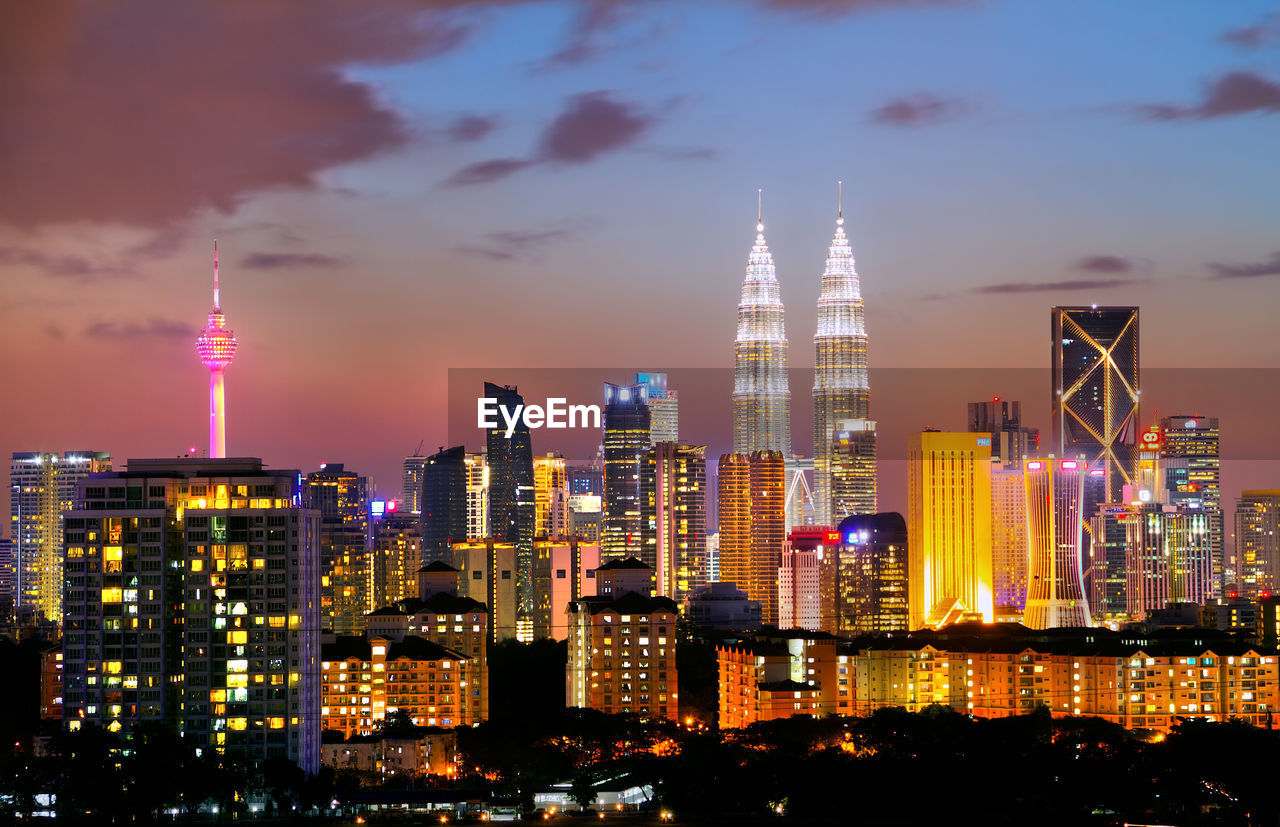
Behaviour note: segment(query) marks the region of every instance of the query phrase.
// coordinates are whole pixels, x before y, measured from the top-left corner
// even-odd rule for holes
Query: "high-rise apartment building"
[[[563,495],[567,493],[566,465],[563,456],[556,454],[535,457],[533,461],[535,506],[535,522],[534,537],[556,537],[555,527],[566,525],[568,520],[567,514],[562,513],[567,507],[567,501]]]
[[[863,301],[851,247],[843,226],[842,205],[838,205],[835,233],[828,250],[817,308],[817,328],[814,339],[815,359],[813,442],[815,493],[815,522],[820,525],[833,525],[851,513],[875,513],[875,426],[865,424],[870,418],[867,346]],[[851,434],[857,434],[856,454],[870,456],[870,474],[845,471],[838,491],[833,477],[837,463],[836,455],[849,453]]]
[[[822,559],[821,579],[822,631],[844,636],[908,631],[908,608],[908,534],[906,520],[895,511],[870,515],[856,515],[845,518],[837,529],[838,541]]]
[[[647,386],[647,402],[650,413],[650,441],[652,445],[661,442],[679,443],[678,391],[668,388],[667,375],[663,373],[653,373],[641,372],[635,374],[634,384]]]
[[[243,755],[252,760],[284,758],[298,763],[308,774],[319,770],[320,714],[320,515],[306,507],[298,471],[264,469],[259,459],[130,459],[127,470],[82,479],[76,507],[66,515],[66,599],[64,623],[64,710],[69,731],[89,723],[113,731],[154,723],[172,727],[193,747]]]
[[[734,345],[735,367],[733,396],[734,453],[747,454],[759,451],[776,451],[787,457],[791,454],[790,403],[787,344],[783,305],[773,259],[764,237],[764,225],[761,212],[757,219],[755,243],[750,251],[737,314],[737,332]]]
[[[530,432],[522,420],[515,425],[509,439],[504,428],[486,430],[487,458],[489,473],[489,530],[486,536],[516,545],[518,590],[520,602],[520,615],[527,619],[532,613],[532,552],[536,515],[533,470],[533,456]],[[485,382],[484,397],[495,399],[497,405],[512,411],[524,403],[516,388]]]
[[[598,545],[573,539],[535,539],[534,589],[535,593],[535,611],[533,619],[533,637],[566,640],[568,635],[568,607],[570,603],[596,594],[596,571],[600,566],[600,550]]]
[[[1105,502],[1122,502],[1122,486],[1132,483],[1136,462],[1136,434],[1140,396],[1139,373],[1139,328],[1137,307],[1053,307],[1051,312],[1052,382],[1051,390],[1053,450],[1057,458],[1085,459],[1090,466],[1106,469],[1107,488]],[[1086,496],[1085,513],[1093,513],[1098,505]]]
[[[606,561],[632,556],[644,558],[644,538],[648,528],[645,521],[642,478],[646,453],[650,446],[650,412],[647,405],[647,385],[620,386],[606,383],[603,416],[604,487],[601,553]],[[657,561],[650,559],[645,561],[651,565]]]
[[[1028,544],[1027,591],[1023,622],[1028,628],[1041,629],[1067,626],[1084,627],[1092,624],[1084,585],[1081,549],[1084,526],[1083,503],[1088,467],[1082,459],[1024,459],[1024,473]]]
[[[365,614],[373,608],[372,569],[369,551],[369,495],[367,478],[345,468],[343,463],[327,463],[307,476],[303,487],[306,505],[320,513],[321,616],[325,628],[341,635],[354,635],[363,631]]]
[[[1265,593],[1280,594],[1280,490],[1246,490],[1241,492],[1235,508],[1235,557],[1240,593],[1256,601]]]
[[[427,459],[423,472],[420,518],[423,555],[423,562],[441,561],[450,562],[449,553],[450,543],[470,538],[469,525],[470,499],[468,455],[463,445],[441,450]]]
[[[966,617],[979,617],[990,623],[994,618],[990,525],[990,437],[982,434],[948,433],[928,430],[911,436],[908,446],[908,545],[909,625],[913,630],[926,626],[936,628]]]
[[[457,594],[488,606],[489,611],[489,629],[495,641],[521,638],[518,581],[518,553],[514,543],[496,541],[488,539],[452,543],[452,556],[459,570]]]
[[[989,401],[968,403],[968,431],[972,433],[986,433],[992,437],[992,459],[1001,463],[1004,467],[1021,470],[1023,459],[1037,455],[1039,444],[1039,430],[1023,426],[1020,401],[1002,400],[998,396]]]
[[[719,516],[719,573],[721,581],[733,583],[762,604],[764,623],[776,624],[778,616],[777,576],[785,534],[784,457],[778,451],[759,451],[751,454],[728,454],[720,457],[718,470]]]
[[[1160,418],[1160,458],[1163,471],[1162,487],[1169,491],[1169,502],[1201,508],[1209,517],[1210,542],[1212,550],[1215,582],[1220,584],[1224,581],[1225,549],[1224,517],[1221,500],[1219,426],[1219,418],[1196,415],[1174,415]]]
[[[399,508],[373,520],[371,545],[372,593],[370,604],[373,608],[382,607],[416,595],[415,574],[422,563],[420,527],[419,516]]]
[[[789,532],[783,544],[778,572],[778,617],[776,625],[781,629],[800,629],[815,631],[820,630],[822,609],[820,598],[821,566],[827,544],[834,546],[835,533],[827,527],[802,527]]]
[[[706,562],[706,446],[690,446],[669,442],[658,442],[645,452],[642,468],[642,497],[646,527],[645,542],[640,559],[654,567],[656,593],[681,602],[686,594],[708,582]]]
[[[108,452],[70,451],[62,454],[39,452],[16,452],[12,454],[10,472],[11,537],[14,543],[9,586],[17,618],[40,617],[56,622],[61,621],[63,593],[63,512],[73,507],[80,482],[88,474],[112,470]]]
[[[1026,602],[1028,567],[1027,501],[1022,465],[1006,466],[993,460],[991,475],[991,529],[994,602],[998,614],[1020,616]]]
[[[485,455],[481,453],[467,453],[465,458],[466,480],[466,530],[465,539],[483,538],[489,536],[489,470]]]
[[[402,509],[408,513],[416,515],[421,513],[421,506],[425,468],[429,457],[415,455],[404,458],[402,468],[402,490],[401,497]]]

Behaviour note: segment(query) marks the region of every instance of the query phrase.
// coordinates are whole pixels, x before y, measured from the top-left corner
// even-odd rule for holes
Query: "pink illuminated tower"
[[[209,457],[223,459],[226,455],[224,380],[226,367],[231,363],[238,347],[238,343],[232,331],[226,327],[226,321],[220,305],[217,247],[215,240],[214,251],[213,308],[209,314],[207,324],[196,341],[197,352],[202,362],[210,370],[210,422]]]

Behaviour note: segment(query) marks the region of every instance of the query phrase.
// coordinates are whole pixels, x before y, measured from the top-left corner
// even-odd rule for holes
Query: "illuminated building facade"
[[[1021,402],[1002,400],[998,396],[989,401],[968,403],[968,431],[972,433],[985,433],[992,437],[992,459],[999,462],[1006,468],[1021,470],[1023,459],[1037,455],[1039,444],[1039,430],[1022,426]]]
[[[399,711],[407,712],[415,725],[444,727],[469,726],[479,722],[473,708],[467,704],[468,688],[476,682],[476,664],[467,656],[419,636],[407,635],[397,640],[384,637],[340,636],[325,642],[321,648],[320,678],[321,698],[320,718],[323,730],[340,732],[347,738],[372,735],[388,716]]]
[[[568,497],[568,507],[569,523],[568,534],[594,544],[600,544],[602,525],[602,504],[600,495],[575,494]]]
[[[663,373],[653,373],[642,372],[635,374],[634,384],[647,386],[647,402],[650,413],[650,441],[652,445],[662,442],[679,443],[678,391],[668,388],[667,375]]]
[[[738,455],[770,450],[788,457],[791,453],[790,412],[787,342],[785,331],[784,310],[773,259],[765,240],[762,214],[758,214],[755,244],[750,251],[737,314],[737,332],[734,345],[735,368],[733,396],[734,451]]]
[[[535,540],[534,586],[535,594],[535,613],[533,619],[533,637],[566,640],[568,635],[568,605],[579,598],[596,595],[596,569],[601,566],[599,545],[573,539]]]
[[[558,512],[568,506],[563,495],[567,492],[566,465],[563,456],[556,454],[535,457],[533,461],[535,505],[535,520],[534,537],[556,537],[555,526],[567,524],[567,516]]]
[[[423,554],[423,562],[439,561],[450,562],[450,542],[469,539],[469,505],[470,501],[468,456],[463,445],[441,450],[427,459],[423,472],[420,519]]]
[[[990,437],[980,434],[925,431],[911,436],[908,446],[908,575],[910,628],[938,627],[964,617],[977,616],[990,623],[994,615],[990,522]]]
[[[429,457],[415,455],[404,458],[402,468],[402,486],[401,501],[403,510],[411,514],[417,515],[421,513],[421,504],[424,480],[424,472]]]
[[[16,619],[41,618],[60,623],[62,617],[64,544],[63,513],[74,506],[80,481],[89,474],[112,470],[109,453],[90,451],[70,451],[62,454],[39,452],[16,452],[11,455],[10,476],[11,535],[13,546],[6,573],[9,577],[7,588],[11,595]]]
[[[195,342],[197,352],[202,363],[210,372],[210,417],[209,458],[226,458],[225,417],[225,370],[231,363],[238,349],[238,342],[233,333],[226,325],[226,318],[220,306],[220,292],[217,247],[215,241],[213,264],[213,306],[207,318],[207,323]]]
[[[785,515],[786,531],[790,531],[799,526],[814,526],[815,512],[812,480],[813,472],[813,457],[793,456],[785,457],[785,466],[784,471],[787,483]]]
[[[320,470],[307,475],[303,486],[306,504],[321,513],[320,545],[321,583],[321,612],[325,628],[337,634],[350,635],[363,631],[363,617],[373,606],[371,557],[368,546],[369,528],[369,502],[367,478],[345,468],[342,463],[326,463]]]
[[[467,453],[465,458],[466,480],[466,530],[465,539],[475,539],[489,536],[489,470],[485,455],[481,453]]]
[[[63,717],[63,656],[62,647],[60,642],[40,651],[40,677],[39,682],[40,704],[40,719],[45,720],[54,720],[61,721]]]
[[[1027,594],[1024,611],[1024,624],[1032,630],[1065,626],[1085,627],[1092,624],[1084,587],[1081,546],[1084,529],[1083,519],[1084,483],[1089,469],[1084,461],[1068,459],[1029,459],[1024,461],[1024,474],[1028,545]]]
[[[1219,424],[1218,418],[1195,415],[1176,415],[1160,418],[1161,442],[1160,455],[1163,477],[1159,484],[1169,491],[1169,502],[1199,508],[1209,515],[1210,539],[1212,550],[1215,582],[1221,584],[1225,577],[1224,519],[1221,500]],[[1234,571],[1230,581],[1235,582]]]
[[[908,534],[906,521],[896,511],[870,515],[856,515],[843,519],[836,532],[838,541],[822,558],[821,581],[821,599],[824,631],[846,636],[906,631],[908,627]]]
[[[114,732],[151,723],[172,727],[192,747],[240,754],[252,760],[286,757],[310,774],[318,770],[320,730],[320,514],[306,507],[298,471],[264,469],[259,459],[130,459],[127,470],[82,479],[76,507],[66,515],[66,606],[63,645],[65,719],[69,731],[90,723]]]
[[[511,438],[506,438],[504,429],[486,430],[487,460],[489,471],[489,495],[488,532],[481,536],[491,536],[500,541],[515,544],[517,560],[517,583],[521,617],[528,619],[532,611],[532,553],[536,514],[533,469],[533,455],[529,429],[522,420],[515,425]],[[513,411],[525,402],[516,388],[485,382],[484,397],[496,399],[498,405]]]
[[[645,527],[643,560],[654,564],[656,593],[680,602],[688,592],[708,583],[706,563],[706,447],[681,445],[670,442],[658,442],[645,452],[642,462],[642,493]]]
[[[877,512],[877,455],[876,422],[864,419],[836,421],[827,450],[828,467],[827,472],[827,511],[832,521],[838,522],[848,516],[858,514],[873,514]]]
[[[860,283],[849,241],[845,232],[842,205],[838,207],[835,233],[828,250],[817,308],[817,328],[814,339],[815,359],[813,442],[815,497],[815,522],[820,525],[834,525],[845,516],[856,513],[875,513],[876,486],[875,475],[875,427],[850,427],[845,421],[867,422],[870,416],[870,396],[867,365],[867,337]],[[838,491],[833,479],[836,453],[846,453],[850,445],[846,433],[857,432],[860,444],[856,454],[870,455],[871,474],[847,472]]]
[[[991,527],[994,600],[997,615],[1006,614],[1020,615],[1025,605],[1027,590],[1027,561],[1028,557],[1026,492],[1021,461],[1013,468],[993,461],[991,472]]]
[[[822,606],[820,600],[821,564],[828,547],[834,548],[837,539],[834,531],[827,527],[801,527],[789,532],[783,544],[777,577],[778,609],[777,626],[781,629],[802,629],[817,632],[821,627]]]
[[[1139,400],[1139,328],[1137,307],[1093,307],[1053,307],[1051,312],[1052,370],[1051,406],[1054,455],[1075,460],[1082,457],[1093,467],[1103,467],[1107,473],[1106,503],[1122,502],[1122,486],[1132,483],[1136,461],[1136,437]],[[1086,513],[1093,513],[1099,503],[1086,499]]]
[[[1087,564],[1086,585],[1089,590],[1090,607],[1096,623],[1128,620],[1127,571],[1128,544],[1126,523],[1131,513],[1131,507],[1124,504],[1103,504],[1089,520],[1091,538]]]
[[[570,466],[567,470],[568,487],[570,495],[593,495],[599,497],[603,495],[603,466],[591,465],[589,466]]]
[[[1172,603],[1206,604],[1216,596],[1209,515],[1200,509],[1165,503],[1142,503],[1130,506],[1122,518],[1126,536],[1126,590],[1127,612],[1130,617],[1140,620]]]
[[[1244,490],[1237,501],[1235,511],[1235,557],[1241,594],[1255,600],[1265,593],[1280,594],[1280,490]]]
[[[593,709],[610,714],[629,713],[645,718],[678,719],[678,677],[676,659],[676,633],[677,605],[669,598],[629,592],[617,597],[585,597],[569,605],[568,662],[566,668],[566,706]]]
[[[721,581],[733,583],[762,604],[764,623],[776,624],[778,616],[777,576],[785,533],[784,456],[778,451],[759,451],[751,454],[729,454],[720,456],[718,472],[719,514],[719,573]]]
[[[808,633],[797,630],[761,636],[738,643],[717,646],[718,686],[719,690],[718,723],[721,729],[743,728],[757,722],[800,716],[818,717],[837,714],[847,714],[851,711],[854,686],[848,657],[840,658],[837,639],[819,632]]]
[[[460,572],[458,576],[458,595],[486,605],[489,609],[489,629],[495,641],[520,638],[520,623],[518,581],[518,555],[515,544],[489,539],[452,543],[452,558]]]
[[[656,563],[651,549],[644,549],[644,540],[647,530],[642,485],[645,455],[650,445],[650,412],[647,406],[647,385],[620,386],[606,383],[604,387],[605,399],[603,418],[604,485],[601,545],[602,556],[606,561],[631,556],[640,557],[652,566]]]
[[[416,595],[415,573],[421,564],[422,558],[419,516],[398,508],[373,521],[371,546],[372,586],[371,606],[380,607]]]
[[[407,599],[374,611],[366,619],[368,640],[378,637],[399,641],[410,635],[422,638],[465,656],[471,665],[471,670],[466,680],[464,709],[459,709],[459,717],[471,724],[487,720],[489,710],[487,649],[489,638],[489,613],[485,604],[458,594],[450,588],[439,590],[420,587],[419,597]],[[456,590],[457,579],[448,578]],[[431,566],[445,567],[438,563]]]

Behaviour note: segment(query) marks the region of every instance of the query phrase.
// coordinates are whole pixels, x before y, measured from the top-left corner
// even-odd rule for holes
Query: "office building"
[[[427,459],[423,472],[420,519],[423,554],[423,562],[439,561],[450,562],[449,549],[452,542],[469,539],[470,496],[468,455],[463,445],[441,450]]]
[[[1022,459],[1037,456],[1039,447],[1039,430],[1023,426],[1021,402],[1002,400],[997,396],[990,401],[973,402],[968,404],[968,431],[972,433],[985,433],[992,437],[992,460],[997,461],[1006,468],[1021,470]]]
[[[820,585],[820,568],[826,545],[834,547],[836,538],[834,531],[825,527],[802,527],[789,532],[783,543],[777,576],[778,610],[777,626],[781,629],[800,629],[818,632],[821,622]]]
[[[1209,517],[1209,521],[1215,583],[1220,584],[1226,579],[1225,534],[1223,509],[1221,500],[1219,426],[1219,418],[1196,415],[1175,415],[1160,418],[1160,458],[1163,471],[1161,486],[1169,491],[1169,502],[1201,508]]]
[[[575,538],[550,540],[546,539],[535,540],[534,586],[535,594],[535,613],[533,619],[533,637],[566,640],[568,635],[568,605],[583,597],[596,596],[596,570],[601,566],[599,546]]]
[[[9,565],[10,580],[8,590],[12,596],[15,616],[20,621],[43,618],[56,623],[61,621],[63,594],[63,513],[74,506],[80,481],[89,474],[112,470],[108,452],[69,451],[64,453],[16,452],[11,455],[10,476],[11,536],[14,546]]]
[[[570,495],[591,495],[599,497],[603,495],[603,469],[602,465],[578,466],[568,466],[567,471],[567,481]]]
[[[689,591],[708,583],[706,563],[706,446],[690,446],[669,442],[660,442],[650,447],[644,454],[642,469],[642,494],[645,524],[645,546],[639,559],[654,565],[656,593],[680,602]]]
[[[668,388],[667,375],[663,373],[650,373],[642,372],[635,375],[634,384],[647,386],[647,402],[650,413],[650,444],[664,442],[679,443],[678,392]]]
[[[1088,522],[1091,539],[1087,558],[1086,587],[1089,591],[1090,608],[1096,624],[1129,621],[1128,576],[1127,572],[1128,544],[1128,530],[1126,526],[1132,512],[1131,506],[1124,504],[1107,504],[1100,506]],[[1102,473],[1100,469],[1092,469],[1091,473]]]
[[[566,526],[568,521],[567,513],[563,513],[567,506],[567,487],[566,466],[564,458],[556,453],[535,457],[533,462],[534,474],[535,518],[534,538],[558,536],[556,529],[559,526]]]
[[[828,496],[827,509],[831,520],[836,523],[848,516],[858,514],[873,514],[877,512],[877,457],[876,422],[864,419],[836,421],[827,450],[829,465],[827,473]]]
[[[644,539],[647,529],[642,491],[642,475],[646,453],[650,445],[650,413],[647,404],[647,385],[620,386],[606,383],[605,388],[605,402],[603,420],[604,485],[601,546],[602,558],[610,560],[631,556],[650,557],[646,562],[653,566],[652,551],[644,549]]]
[[[158,723],[180,732],[189,747],[241,755],[253,761],[285,757],[310,774],[318,770],[320,730],[320,513],[306,506],[297,470],[266,470],[259,459],[130,459],[127,470],[82,479],[76,507],[66,515],[66,606],[63,643],[64,715],[69,731],[91,724],[113,732]]]
[[[909,625],[908,606],[908,533],[906,521],[896,511],[867,515],[856,515],[845,518],[835,532],[836,541],[822,557],[820,575],[820,593],[823,631],[843,636],[907,631]]]
[[[816,524],[833,526],[850,513],[875,513],[875,425],[870,422],[870,397],[867,364],[867,338],[860,282],[851,248],[843,226],[842,205],[838,205],[835,231],[826,260],[817,307],[817,328],[814,339],[815,359],[813,442]],[[855,455],[870,456],[870,474],[846,470],[839,486],[835,485],[836,455],[850,453],[852,433],[858,434]]]
[[[401,501],[403,510],[411,514],[417,515],[421,513],[421,504],[424,482],[425,468],[429,457],[416,455],[404,457],[402,468],[402,484]]]
[[[1092,624],[1084,586],[1081,548],[1084,525],[1083,503],[1088,467],[1081,459],[1046,459],[1024,460],[1024,478],[1028,544],[1027,593],[1024,611],[1024,623],[1028,628],[1041,629],[1065,626],[1086,627]]]
[[[1235,508],[1235,557],[1240,593],[1251,599],[1258,600],[1264,593],[1280,595],[1280,490],[1246,490],[1241,492]]]
[[[737,331],[734,346],[735,367],[733,396],[734,454],[748,454],[760,451],[777,452],[784,456],[791,455],[790,404],[787,344],[783,305],[773,259],[766,242],[761,211],[758,215],[755,243],[750,251],[737,314]]]
[[[505,429],[491,429],[486,432],[489,475],[489,497],[488,532],[484,535],[515,545],[517,562],[517,584],[520,603],[519,615],[527,621],[532,611],[532,551],[536,514],[533,471],[533,454],[529,429],[522,420],[515,425],[511,437],[505,437]],[[485,382],[484,397],[495,399],[497,404],[512,411],[524,403],[516,388]]]
[[[753,631],[760,628],[762,621],[762,607],[760,602],[749,598],[745,592],[731,583],[721,582],[713,582],[687,595],[682,605],[683,615],[689,623],[698,628],[726,631]]]
[[[1159,502],[1132,504],[1123,518],[1126,535],[1126,559],[1125,564],[1127,613],[1133,619],[1142,620],[1171,604],[1184,603],[1202,605],[1217,597],[1214,578],[1209,515],[1198,508]]]
[[[225,415],[225,370],[231,363],[238,349],[238,341],[231,330],[226,326],[226,319],[220,305],[219,267],[216,240],[213,252],[213,306],[208,316],[206,325],[195,342],[197,353],[202,363],[210,371],[209,420],[209,458],[226,458]]]
[[[997,616],[1021,616],[1027,596],[1027,564],[1028,560],[1026,490],[1021,462],[1014,466],[1007,466],[993,460],[991,474],[991,529],[994,600]]]
[[[597,495],[576,494],[568,496],[568,535],[580,538],[590,543],[599,545],[601,539],[602,523],[602,506],[601,497]]]
[[[781,562],[782,545],[785,538],[784,461],[782,454],[776,451],[759,451],[748,455],[737,453],[720,456],[718,472],[719,513],[719,572],[721,581],[732,583],[747,592],[750,598],[762,602],[764,623],[776,624],[778,616],[777,572]]]
[[[325,463],[318,471],[308,474],[304,483],[304,495],[307,506],[320,512],[321,614],[325,629],[341,635],[353,635],[363,631],[363,616],[373,608],[372,567],[368,546],[370,509],[367,478],[345,468],[343,463]]]
[[[420,516],[403,509],[393,501],[388,501],[388,505],[397,507],[373,519],[371,544],[372,590],[371,607],[381,607],[416,595],[415,573],[422,563],[420,528]]]
[[[490,534],[489,515],[489,471],[485,455],[481,453],[467,453],[464,462],[466,473],[466,530],[465,539],[473,539],[486,537]]]
[[[990,510],[990,437],[982,434],[940,432],[929,430],[911,436],[908,446],[908,544],[909,628],[939,627],[967,617],[979,617],[988,623],[994,619]]]

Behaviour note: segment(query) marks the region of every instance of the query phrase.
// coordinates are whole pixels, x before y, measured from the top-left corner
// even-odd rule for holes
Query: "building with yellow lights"
[[[909,628],[938,627],[962,618],[978,617],[989,622],[994,619],[991,528],[991,438],[989,434],[951,433],[928,430],[910,436],[908,447],[908,554]]]
[[[563,456],[556,454],[533,457],[535,518],[534,537],[553,537],[557,535],[556,526],[567,526],[567,498],[556,494],[567,494],[566,462]]]
[[[321,513],[321,602],[322,622],[325,628],[341,636],[362,632],[364,615],[373,608],[373,572],[368,544],[369,516],[368,478],[346,469],[342,463],[328,463],[307,476],[304,483],[305,503]]]
[[[719,462],[718,492],[719,496],[719,581],[732,583],[762,604],[763,622],[773,624],[778,620],[778,574],[785,535],[785,461],[780,451],[758,451],[750,454],[735,453],[721,456]]]
[[[264,469],[258,458],[129,460],[128,470],[83,478],[74,509],[65,515],[66,591],[63,646],[64,718],[69,731],[90,723],[115,732],[149,722],[172,726],[195,748],[237,753],[250,759],[287,758],[311,773],[319,768],[320,628],[319,512],[304,507],[298,471]]]
[[[646,718],[678,719],[678,681],[676,659],[676,634],[677,606],[670,598],[645,596],[636,592],[627,592],[618,596],[582,598],[569,606],[568,662],[566,669],[566,706],[588,708],[608,713],[631,713]]]
[[[757,722],[797,716],[817,717],[836,714],[849,714],[852,710],[853,683],[847,657],[842,661],[837,650],[842,642],[829,634],[796,630],[784,633],[773,629],[750,640],[717,646],[719,701],[719,725],[721,729],[745,727]]]
[[[520,629],[518,556],[516,545],[510,542],[502,542],[490,538],[486,539],[450,543],[451,556],[460,572],[457,584],[457,593],[487,606],[489,611],[489,631],[494,641],[519,638]]]
[[[381,637],[336,636],[322,645],[320,685],[321,689],[321,723],[324,730],[340,732],[347,738],[372,735],[388,716],[400,711],[406,712],[415,725],[448,727],[468,726],[479,722],[479,709],[470,704],[468,689],[478,682],[478,665],[465,655],[416,635],[406,635],[398,640]]]

